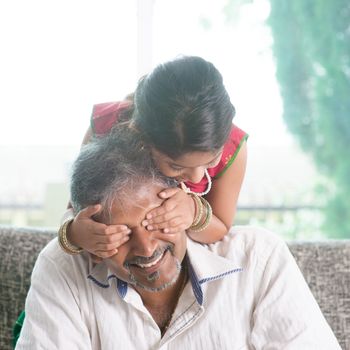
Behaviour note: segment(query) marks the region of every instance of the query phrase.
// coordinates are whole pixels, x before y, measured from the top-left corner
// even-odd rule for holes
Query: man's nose
[[[205,168],[203,167],[197,167],[188,171],[187,176],[186,176],[188,180],[189,181],[193,183],[197,183],[201,181],[205,174]]]
[[[130,242],[132,245],[132,250],[134,255],[149,257],[153,254],[157,246],[157,242],[155,238],[154,237],[154,233],[150,231],[148,231],[145,227],[141,226],[140,227],[134,228],[132,231]]]

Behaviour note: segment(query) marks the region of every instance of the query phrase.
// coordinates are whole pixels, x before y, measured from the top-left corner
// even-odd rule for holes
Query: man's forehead
[[[134,188],[128,189],[121,194],[117,194],[112,207],[112,215],[111,219],[114,221],[119,219],[122,213],[125,218],[131,214],[135,214],[143,211],[147,212],[157,207],[161,206],[164,200],[157,195],[166,188],[163,185],[151,183]]]

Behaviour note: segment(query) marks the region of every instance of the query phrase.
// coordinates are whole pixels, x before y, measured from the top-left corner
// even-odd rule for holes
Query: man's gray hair
[[[149,148],[143,145],[140,134],[127,126],[122,126],[113,129],[110,135],[102,137],[95,138],[88,144],[83,146],[78,157],[73,165],[71,180],[71,201],[73,208],[76,213],[82,209],[90,205],[101,204],[104,210],[109,210],[112,206],[115,199],[118,198],[121,202],[125,199],[124,195],[137,190],[144,184],[155,183],[163,185],[166,187],[173,187],[177,184],[175,181],[162,175],[154,165]]]

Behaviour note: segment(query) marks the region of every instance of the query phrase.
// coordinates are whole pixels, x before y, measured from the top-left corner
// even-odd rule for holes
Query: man
[[[95,203],[102,203],[103,211],[95,218],[102,223],[127,225],[131,229],[130,239],[121,246],[115,256],[95,265],[89,254],[68,255],[61,250],[57,240],[53,240],[41,253],[33,271],[31,287],[26,302],[26,317],[17,349],[101,349],[105,350],[126,349],[305,349],[329,350],[340,348],[285,244],[273,234],[257,229],[243,227],[234,229],[220,242],[205,247],[188,239],[186,233],[174,234],[147,231],[141,224],[145,214],[163,202],[156,194],[173,183],[156,172],[146,150],[135,143],[132,147],[126,147],[126,132],[117,137],[100,139],[84,148],[76,162],[72,178],[72,204],[76,211]]]

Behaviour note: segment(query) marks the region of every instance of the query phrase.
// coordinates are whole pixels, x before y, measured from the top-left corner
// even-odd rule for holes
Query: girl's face
[[[161,172],[166,176],[173,178],[180,182],[184,182],[188,181],[194,183],[200,182],[204,176],[204,173],[207,168],[215,167],[220,161],[223,150],[211,152],[189,152],[175,159],[171,158],[152,147],[152,155],[156,165]]]

